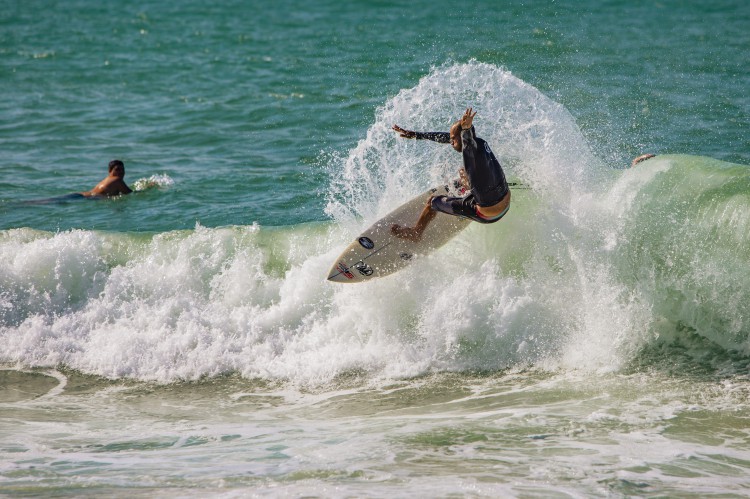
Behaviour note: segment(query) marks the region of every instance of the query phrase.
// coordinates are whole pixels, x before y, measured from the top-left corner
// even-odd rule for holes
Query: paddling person
[[[420,240],[424,231],[438,211],[451,215],[463,217],[481,223],[493,223],[498,221],[506,214],[510,207],[511,193],[501,166],[486,141],[476,136],[472,121],[476,114],[472,108],[468,108],[460,120],[453,124],[449,132],[417,132],[403,129],[396,124],[392,127],[401,137],[411,139],[424,139],[442,143],[450,143],[454,150],[463,154],[464,168],[458,172],[465,187],[471,191],[464,197],[433,196],[429,199],[414,227],[406,227],[396,224],[391,227],[391,232],[396,236],[416,242]]]
[[[125,170],[124,163],[119,160],[114,160],[109,163],[108,170],[110,174],[89,191],[79,193],[85,197],[108,197],[132,193],[132,190],[124,183]]]

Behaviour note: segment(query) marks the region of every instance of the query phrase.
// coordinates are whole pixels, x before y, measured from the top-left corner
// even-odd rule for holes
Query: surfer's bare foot
[[[418,242],[421,238],[422,233],[415,228],[405,227],[397,224],[391,225],[391,233],[400,238],[409,240],[413,242]]]

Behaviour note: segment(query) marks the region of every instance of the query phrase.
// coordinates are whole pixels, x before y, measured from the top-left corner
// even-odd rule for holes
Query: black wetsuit
[[[480,214],[476,207],[488,207],[496,205],[505,197],[509,190],[507,182],[501,165],[494,155],[486,141],[477,137],[473,128],[461,132],[463,163],[471,188],[470,193],[463,197],[436,196],[432,200],[431,206],[434,210],[453,215],[465,217],[483,223],[492,223],[498,221],[507,213],[507,209],[495,218],[487,218]],[[424,139],[442,143],[450,143],[450,134],[446,132],[416,132],[416,139]]]

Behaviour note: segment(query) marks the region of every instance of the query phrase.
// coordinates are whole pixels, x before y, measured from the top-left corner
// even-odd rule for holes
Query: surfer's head
[[[109,163],[109,171],[108,169],[110,175],[120,177],[124,177],[125,173],[124,163],[119,160],[114,160]]]
[[[459,120],[452,125],[450,129],[450,143],[453,148],[458,152],[462,152],[461,127],[461,121]]]

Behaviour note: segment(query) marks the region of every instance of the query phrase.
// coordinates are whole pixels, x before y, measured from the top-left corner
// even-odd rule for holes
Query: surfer
[[[125,171],[124,163],[119,160],[112,160],[108,166],[108,176],[98,183],[94,188],[89,191],[81,192],[80,195],[87,197],[109,197],[124,194],[128,194],[133,191],[128,187],[124,181]]]
[[[458,152],[463,154],[464,168],[459,171],[463,184],[470,192],[463,197],[431,196],[413,228],[394,224],[390,231],[396,236],[416,242],[420,240],[425,229],[438,212],[467,218],[480,223],[493,223],[498,221],[506,214],[510,207],[511,193],[501,166],[486,141],[476,136],[472,121],[476,114],[472,108],[468,108],[460,120],[451,125],[450,132],[417,132],[404,129],[394,124],[392,128],[403,138],[420,140],[424,139],[442,143],[448,143]]]

